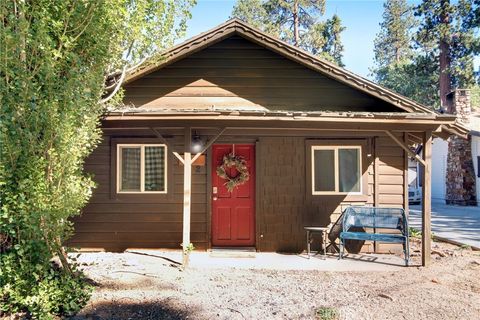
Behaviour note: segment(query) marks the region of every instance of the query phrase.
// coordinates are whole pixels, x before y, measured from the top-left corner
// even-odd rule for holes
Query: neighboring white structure
[[[446,171],[448,148],[448,141],[438,138],[433,139],[432,154],[432,199],[445,200],[446,192]],[[472,114],[470,118],[471,119],[469,127],[472,129],[471,133],[471,148],[476,180],[476,187],[477,203],[480,198],[480,141],[480,113],[477,112]]]
[[[472,158],[474,163],[474,167],[476,180],[476,188],[477,202],[480,202],[480,132],[478,131],[472,131]]]
[[[446,190],[446,171],[448,147],[448,141],[438,138],[434,138],[432,145],[432,200],[445,200]],[[409,197],[411,202],[415,204],[420,201],[416,194],[421,195],[420,189],[421,187],[421,179],[416,179],[421,173],[421,167],[415,160],[409,159],[408,179],[409,183]]]
[[[445,200],[446,192],[446,169],[447,163],[448,145],[448,141],[444,140],[440,138],[436,138],[433,140],[432,151],[432,200]]]

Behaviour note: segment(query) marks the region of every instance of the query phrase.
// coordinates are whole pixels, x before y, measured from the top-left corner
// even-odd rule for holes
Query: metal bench
[[[408,266],[409,260],[409,235],[408,222],[404,210],[400,208],[357,207],[352,206],[344,210],[343,217],[343,230],[340,234],[340,248],[339,259],[342,259],[344,254],[345,240],[354,240],[373,241],[389,243],[399,243],[403,244],[403,249],[405,256],[405,265]],[[376,232],[383,229],[398,230],[402,234],[387,234],[349,231],[352,227],[363,228],[372,228]]]

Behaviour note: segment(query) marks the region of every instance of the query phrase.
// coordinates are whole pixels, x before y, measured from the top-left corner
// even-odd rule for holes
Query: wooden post
[[[192,174],[192,163],[214,143],[227,129],[226,127],[219,130],[218,134],[213,138],[209,142],[203,149],[202,151],[198,153],[192,158],[191,147],[191,127],[185,127],[184,134],[184,154],[183,158],[178,152],[175,152],[173,146],[165,139],[161,133],[154,128],[150,128],[153,133],[162,141],[166,144],[183,165],[184,169],[184,187],[183,210],[183,224],[182,247],[183,267],[186,268],[189,263],[189,255],[191,250],[190,243],[191,245],[190,235],[191,213],[191,196]]]
[[[184,132],[185,136],[185,140],[184,165],[184,188],[183,211],[183,235],[182,239],[183,259],[183,268],[187,267],[189,263],[190,245],[190,235],[191,201],[191,180],[192,176],[191,171],[191,164],[192,160],[191,153],[191,129],[188,127],[186,127]]]
[[[429,266],[431,262],[431,165],[432,143],[432,131],[425,131],[423,138],[423,149],[424,171],[422,179],[422,266]]]
[[[183,266],[187,268],[189,261],[189,257],[190,249],[189,251],[190,239],[190,228],[191,206],[191,152],[185,152],[184,157],[184,181],[183,218],[183,238],[182,242],[183,248]]]

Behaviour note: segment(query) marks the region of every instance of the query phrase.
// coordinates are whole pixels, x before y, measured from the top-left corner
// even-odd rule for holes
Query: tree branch
[[[103,104],[107,102],[112,99],[119,90],[125,78],[127,69],[127,66],[124,66],[122,73],[117,83],[116,84],[115,89],[106,97],[100,100],[100,103]]]

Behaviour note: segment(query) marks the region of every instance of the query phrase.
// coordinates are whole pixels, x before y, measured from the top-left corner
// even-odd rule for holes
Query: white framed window
[[[163,144],[117,144],[117,193],[167,193],[167,146]]]
[[[312,195],[334,194],[347,194],[358,195],[362,194],[362,163],[361,146],[312,146],[311,151]]]

